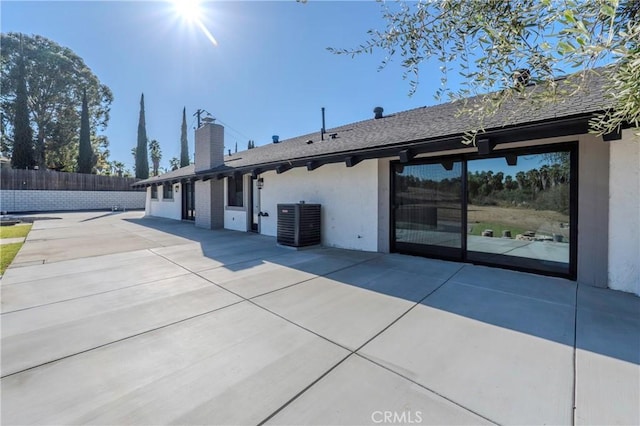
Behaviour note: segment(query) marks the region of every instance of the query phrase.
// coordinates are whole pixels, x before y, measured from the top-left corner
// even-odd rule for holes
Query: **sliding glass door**
[[[396,250],[403,252],[461,259],[463,238],[462,227],[462,163],[458,160],[441,163],[408,165],[396,164],[394,171],[394,197],[393,202],[394,212],[394,237]]]
[[[515,265],[524,268],[559,274],[569,274],[572,232],[571,221],[571,154],[568,150],[545,153],[513,156],[510,166],[504,158],[475,159],[467,161],[468,175],[468,201],[467,206],[468,230],[467,239],[468,243],[467,260],[507,266]]]
[[[392,164],[392,247],[394,251],[511,268],[563,276],[574,277],[576,265],[577,186],[575,181],[577,152],[571,143],[552,148],[530,148],[510,150],[488,156],[468,155]]]

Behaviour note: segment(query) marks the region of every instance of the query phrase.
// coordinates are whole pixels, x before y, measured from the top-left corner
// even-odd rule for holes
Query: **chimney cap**
[[[378,119],[383,118],[383,108],[379,106],[376,106],[373,111],[375,115],[374,116],[375,119]]]

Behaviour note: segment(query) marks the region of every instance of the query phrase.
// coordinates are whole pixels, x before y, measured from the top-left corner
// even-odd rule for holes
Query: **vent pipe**
[[[321,109],[322,121],[321,136],[321,140],[324,140],[325,128],[325,109],[323,106]]]
[[[375,119],[378,119],[383,118],[383,108],[378,106],[379,107],[375,107],[373,111],[375,115],[374,116]]]

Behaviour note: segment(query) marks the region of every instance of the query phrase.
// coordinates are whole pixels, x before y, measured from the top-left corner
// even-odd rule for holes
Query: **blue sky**
[[[199,108],[208,111],[225,126],[225,146],[233,150],[237,141],[239,150],[245,149],[248,139],[254,139],[257,145],[269,144],[274,133],[284,139],[319,130],[321,123],[320,107],[325,107],[327,128],[373,117],[374,106],[383,106],[386,112],[395,112],[435,103],[433,96],[439,82],[438,63],[422,71],[420,90],[412,97],[408,97],[409,83],[403,80],[399,59],[378,73],[382,52],[355,57],[333,55],[326,47],[355,47],[367,39],[366,30],[383,27],[380,4],[372,0],[352,2],[311,0],[305,5],[292,0],[272,2],[259,1],[205,2],[201,4],[204,24],[217,40],[215,47],[196,26],[178,18],[173,3],[165,1],[4,1],[0,4],[2,32],[18,32],[41,35],[73,50],[114,93],[109,126],[104,133],[110,140],[111,160],[122,161],[132,169],[131,149],[136,143],[140,93],[144,92],[148,137],[159,141],[163,152],[162,166],[168,167],[170,157],[178,157],[182,107],[187,107],[190,153],[193,158],[193,130],[196,119],[191,115]]]

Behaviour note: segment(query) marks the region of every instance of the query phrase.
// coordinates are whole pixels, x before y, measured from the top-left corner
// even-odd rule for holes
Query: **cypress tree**
[[[135,168],[136,178],[145,179],[149,178],[149,169],[147,145],[146,127],[144,105],[144,95],[142,93],[140,103],[140,111],[138,127],[138,132],[136,154],[136,161]]]
[[[12,156],[12,166],[15,168],[23,169],[33,167],[35,163],[34,157],[33,138],[33,132],[30,123],[28,104],[24,58],[21,53],[19,61],[15,103],[14,132],[14,142]]]
[[[187,131],[186,116],[186,108],[187,107],[183,108],[183,113],[181,131],[181,148],[180,163],[180,167],[184,167],[189,165],[190,161],[188,147]]]
[[[93,154],[90,137],[90,129],[88,108],[86,90],[83,93],[80,129],[79,149],[78,156],[78,164],[77,169],[78,173],[90,174],[92,172],[93,164]]]

